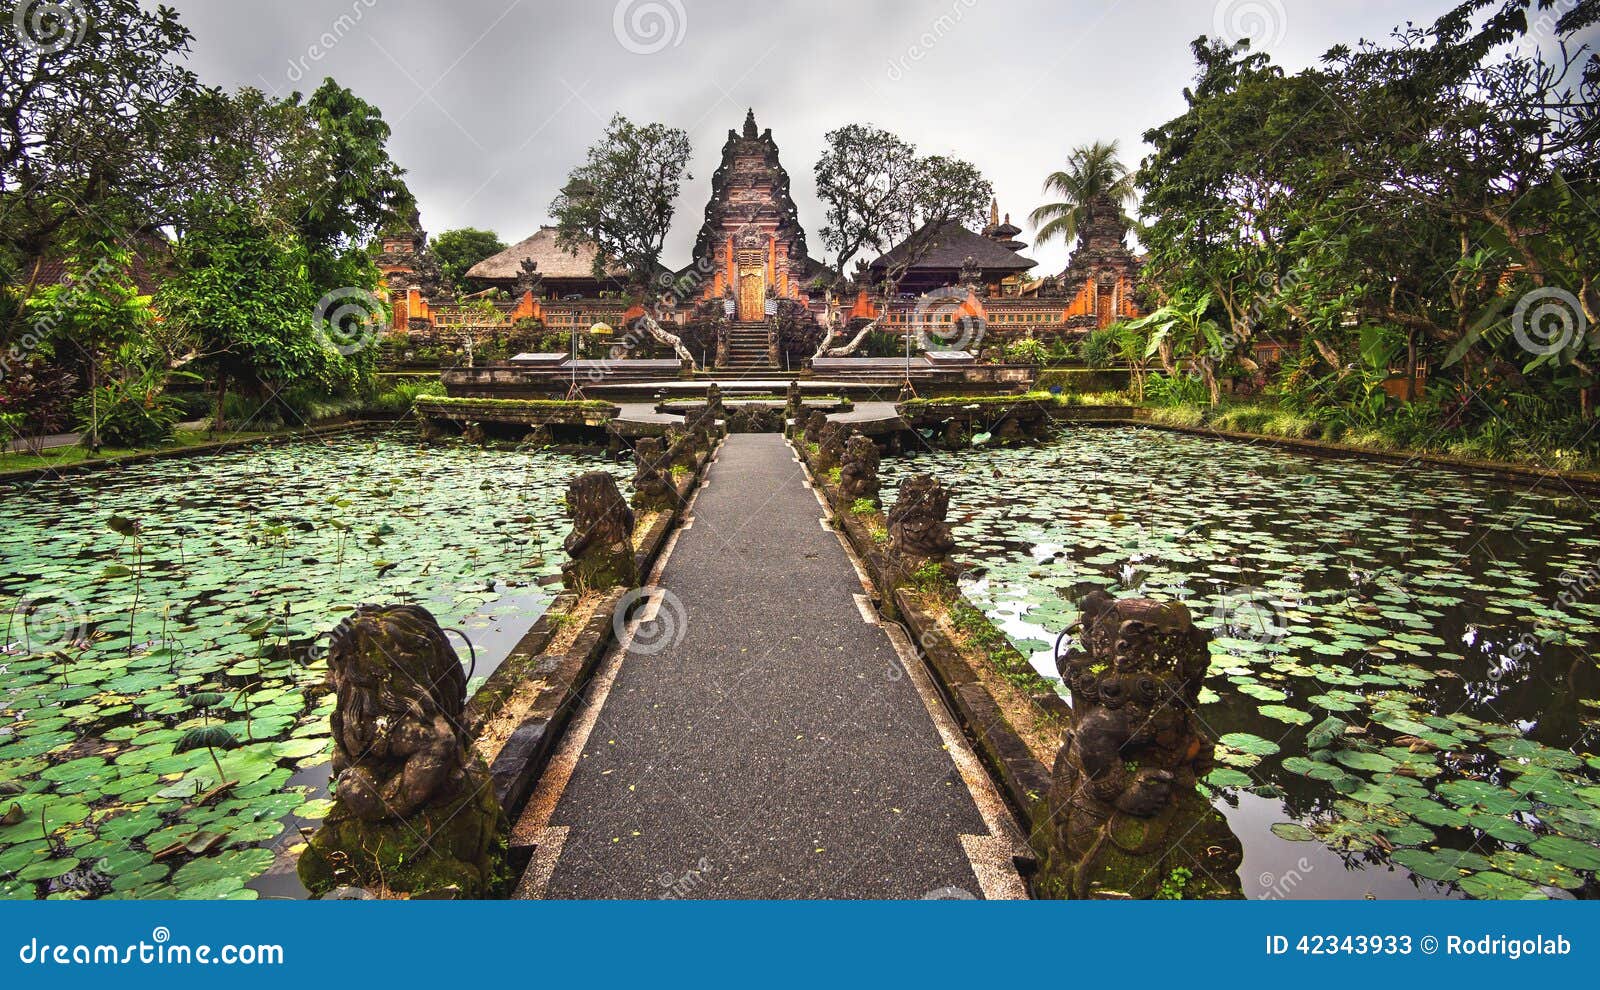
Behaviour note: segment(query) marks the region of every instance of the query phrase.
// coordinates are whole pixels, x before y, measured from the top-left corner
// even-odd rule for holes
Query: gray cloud
[[[827,129],[858,120],[885,126],[928,150],[957,154],[976,163],[995,184],[1003,208],[1020,224],[1039,200],[1039,182],[1077,143],[1116,138],[1131,166],[1143,155],[1142,132],[1182,111],[1182,89],[1194,76],[1188,42],[1219,30],[1250,33],[1291,69],[1309,64],[1334,43],[1384,35],[1397,21],[1430,21],[1450,0],[911,0],[840,0],[755,4],[737,0],[273,0],[170,0],[196,35],[192,65],[207,83],[309,93],[328,74],[378,106],[394,129],[392,152],[406,170],[431,232],[466,225],[492,228],[513,242],[547,220],[549,200],[613,111],[683,127],[690,132],[695,151],[666,260],[686,263],[724,137],[750,106],[778,141],[815,254],[822,217],[810,173]],[[1066,249],[1058,245],[1030,252],[1049,271],[1063,266]]]

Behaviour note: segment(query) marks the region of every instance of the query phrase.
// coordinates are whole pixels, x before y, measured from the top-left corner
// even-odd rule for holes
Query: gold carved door
[[[739,275],[738,318],[742,321],[759,321],[764,319],[765,295],[765,288],[763,272],[759,267],[741,267]]]

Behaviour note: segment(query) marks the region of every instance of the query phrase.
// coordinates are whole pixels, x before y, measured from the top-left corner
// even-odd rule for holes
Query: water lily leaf
[[[1596,871],[1600,869],[1600,848],[1562,836],[1543,836],[1534,840],[1530,845],[1530,851],[1545,859],[1556,862],[1572,870]]]
[[[1487,871],[1473,874],[1460,880],[1459,885],[1462,891],[1477,899],[1525,900],[1546,898],[1537,888],[1525,881],[1499,872]]]

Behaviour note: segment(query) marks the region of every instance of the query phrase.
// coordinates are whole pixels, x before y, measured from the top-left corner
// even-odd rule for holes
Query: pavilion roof
[[[973,258],[979,268],[984,270],[1021,271],[1034,267],[1038,262],[1018,254],[992,239],[969,230],[953,220],[941,225],[927,224],[870,265],[873,271],[883,271],[916,252],[922,255],[908,270],[913,271],[925,269],[961,269],[968,257]]]
[[[537,263],[537,272],[546,279],[555,278],[582,279],[593,278],[593,262],[599,248],[592,244],[580,245],[575,253],[557,243],[557,228],[543,225],[535,234],[478,263],[468,270],[466,278],[478,280],[508,280],[517,278],[521,273],[521,262],[526,258]],[[606,273],[614,278],[626,274],[619,265],[611,264]]]

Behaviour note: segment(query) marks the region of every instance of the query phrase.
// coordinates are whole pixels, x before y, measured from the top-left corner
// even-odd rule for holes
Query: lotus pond
[[[422,603],[473,643],[475,681],[491,671],[550,603],[567,527],[562,496],[572,474],[606,465],[600,457],[417,444],[395,433],[358,433],[199,457],[159,461],[0,489],[0,643],[0,897],[244,898],[300,892],[292,872],[301,832],[327,811],[330,696],[317,640],[355,605],[367,601]],[[212,747],[179,745],[196,728]]]
[[[1245,845],[1244,884],[1249,897],[1595,897],[1600,859],[1600,671],[1600,528],[1595,506],[1572,493],[1449,470],[1304,456],[1267,447],[1146,429],[1089,427],[1040,446],[919,454],[883,462],[885,498],[906,473],[933,472],[952,488],[951,519],[965,557],[979,568],[963,580],[963,592],[1053,681],[1053,643],[1076,618],[1074,603],[1092,588],[1182,600],[1216,639],[1200,715],[1219,742],[1219,765],[1205,783]]]

